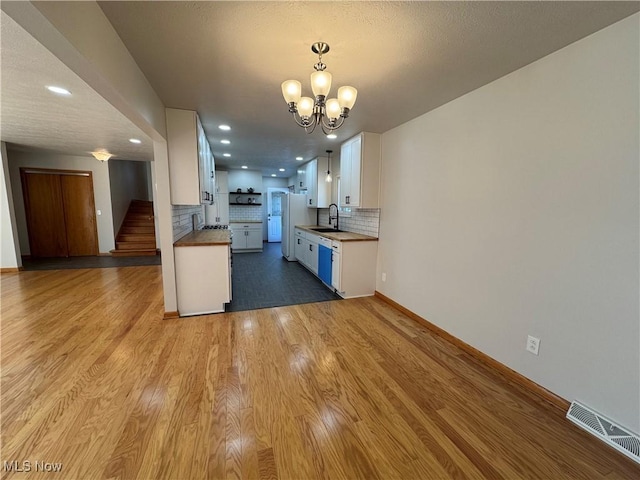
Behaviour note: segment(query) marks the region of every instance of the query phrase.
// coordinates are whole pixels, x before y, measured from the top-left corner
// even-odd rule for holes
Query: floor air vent
[[[567,413],[567,418],[574,423],[593,434],[616,449],[640,464],[640,438],[636,435],[627,431],[621,427],[585,406],[577,402],[573,402],[570,407]]]

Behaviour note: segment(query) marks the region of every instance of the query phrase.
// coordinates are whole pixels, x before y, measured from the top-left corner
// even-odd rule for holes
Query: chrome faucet
[[[333,203],[329,205],[329,225],[332,225],[332,220],[336,219],[335,220],[335,230],[339,230],[339,208],[337,204]],[[331,208],[335,206],[335,216],[331,216]]]

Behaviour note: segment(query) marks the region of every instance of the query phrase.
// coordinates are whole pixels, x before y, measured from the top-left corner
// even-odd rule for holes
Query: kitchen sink
[[[341,230],[337,230],[333,228],[313,228],[312,230],[319,233],[338,233],[343,231]]]

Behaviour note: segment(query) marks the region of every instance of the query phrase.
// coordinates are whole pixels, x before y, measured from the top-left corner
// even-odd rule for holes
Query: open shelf
[[[233,205],[250,206],[260,206],[263,204],[259,203],[240,203],[230,202],[229,205]]]

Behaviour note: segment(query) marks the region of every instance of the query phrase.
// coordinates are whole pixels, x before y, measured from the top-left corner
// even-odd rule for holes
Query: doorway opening
[[[269,243],[282,242],[282,215],[284,199],[289,190],[285,188],[268,187],[267,192],[267,238]]]

